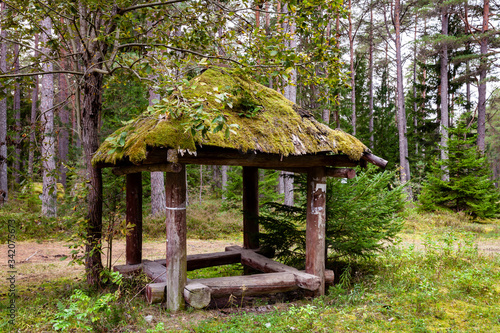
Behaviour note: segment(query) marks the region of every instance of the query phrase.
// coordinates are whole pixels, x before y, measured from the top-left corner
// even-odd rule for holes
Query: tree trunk
[[[399,143],[400,165],[400,181],[404,184],[410,181],[410,170],[408,158],[408,146],[406,134],[406,117],[404,105],[403,72],[402,74],[401,46],[400,33],[400,0],[395,0],[394,15],[395,37],[396,58],[397,74],[397,110]],[[410,186],[407,187],[408,200],[411,200],[412,196],[412,191]]]
[[[0,100],[0,207],[8,198],[8,191],[7,162],[7,148],[6,144],[7,128],[7,99],[6,97]],[[2,41],[0,44],[0,72],[4,74],[7,70],[7,47],[6,43]],[[6,8],[5,3],[1,2],[0,5],[0,13],[2,17],[6,15]],[[7,30],[2,28],[1,35],[2,39],[7,37]]]
[[[44,74],[42,78],[41,103],[41,123],[43,131],[43,138],[41,150],[42,156],[42,171],[43,181],[42,204],[42,215],[49,217],[55,217],[57,214],[57,197],[56,176],[55,145],[56,144],[54,126],[54,85],[53,74]],[[47,44],[51,37],[52,23],[50,17],[46,17],[42,22],[42,49],[45,54],[50,54],[50,49]],[[44,72],[52,72],[53,66],[51,62],[47,61],[42,66]]]
[[[445,40],[442,46],[440,73],[440,84],[441,88],[440,90],[441,110],[440,129],[441,139],[440,156],[443,161],[448,159],[448,131],[449,125],[448,118],[449,120],[448,103],[448,48]],[[442,34],[444,38],[448,35],[448,10],[447,6],[443,6],[441,14]],[[445,166],[442,166],[443,173],[442,179],[445,181],[449,180],[449,176],[448,171]]]
[[[160,171],[150,173],[151,183],[151,215],[165,214],[165,205],[166,199],[165,194],[165,190],[164,173]],[[155,93],[151,88],[149,91],[149,106],[153,106],[153,99],[160,100],[160,95]]]
[[[487,64],[488,38],[485,34],[488,32],[489,16],[489,0],[484,0],[483,4],[483,12],[482,37],[480,41],[480,52],[481,56],[480,60],[478,94],[478,124],[477,131],[478,135],[477,140],[477,145],[480,151],[484,154],[485,150],[486,117],[486,79],[488,66]]]
[[[21,170],[20,166],[21,152],[20,137],[19,133],[21,132],[21,91],[19,82],[16,82],[15,87],[13,106],[15,120],[14,141],[13,171],[14,185],[14,189],[20,182],[20,172]],[[14,43],[14,50],[15,60],[14,64],[15,74],[19,73],[19,45]]]
[[[348,18],[349,26],[349,31],[350,57],[350,65],[351,87],[351,99],[352,117],[351,121],[352,129],[352,133],[355,137],[356,133],[356,121],[357,123],[356,114],[356,107],[355,100],[356,102],[355,91],[355,80],[354,57],[354,40],[352,30],[352,11],[351,0],[349,0],[348,4],[349,10]]]
[[[38,76],[34,76],[34,85],[32,93],[32,100],[30,120],[30,139],[29,144],[28,167],[28,176],[31,182],[33,180],[33,170],[34,156],[36,144],[35,145],[37,125],[36,124],[37,114],[38,92],[39,80]],[[35,49],[39,48],[38,47],[38,34],[35,34]],[[35,50],[35,57],[38,57],[38,52]]]
[[[65,74],[59,74],[59,88],[58,99],[59,103],[62,103],[59,108],[59,117],[61,124],[59,131],[59,137],[58,139],[59,143],[58,148],[59,146],[58,154],[59,152],[60,172],[59,178],[61,182],[65,188],[67,183],[66,176],[67,170],[66,165],[68,157],[69,149],[69,135],[68,131],[69,125],[69,114],[66,102],[68,95],[68,88]]]
[[[222,183],[222,200],[226,200],[227,194],[226,196],[228,177],[228,167],[227,165],[223,165],[222,167],[221,165]]]
[[[374,122],[373,116],[374,118],[373,110],[374,112],[373,101],[374,103],[373,88],[373,51],[374,47],[373,38],[373,8],[371,3],[370,5],[370,34],[369,57],[369,82],[370,80],[369,87],[369,122],[370,144],[370,148],[373,149],[374,147],[374,136],[373,132]]]
[[[283,172],[281,173],[283,184],[283,188],[285,197],[284,204],[290,206],[294,205],[294,185],[293,173],[287,172]],[[294,103],[297,103],[297,72],[295,68],[290,72],[290,84],[285,85],[285,97]],[[288,21],[286,29],[291,37],[289,47],[295,53],[297,49],[297,37],[295,33],[296,27],[295,21],[290,18]],[[288,5],[285,5],[284,11],[288,14]]]
[[[417,98],[417,34],[418,14],[415,18],[414,34],[414,38],[413,61],[413,117],[414,121],[415,149],[415,155],[418,156],[418,149],[419,151],[417,135],[418,121],[418,114],[417,109],[418,111]]]
[[[98,134],[98,116],[101,109],[102,74],[94,72],[85,76],[83,85],[84,97],[82,115],[82,140],[89,184],[88,203],[88,208],[87,239],[85,265],[87,272],[87,284],[94,286],[98,285],[100,281],[100,273],[103,267],[101,257],[102,217],[102,175],[101,170],[92,166],[91,159],[99,147]],[[100,63],[99,59],[96,59],[94,63]]]

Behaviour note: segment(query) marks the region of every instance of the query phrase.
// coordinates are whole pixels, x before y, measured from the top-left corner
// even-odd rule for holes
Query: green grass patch
[[[237,209],[221,209],[222,201],[219,199],[209,199],[201,202],[194,202],[187,206],[187,237],[193,239],[228,239],[241,237],[242,229],[242,212]],[[144,236],[151,239],[165,238],[165,218],[161,216],[148,216],[144,218],[143,227]]]

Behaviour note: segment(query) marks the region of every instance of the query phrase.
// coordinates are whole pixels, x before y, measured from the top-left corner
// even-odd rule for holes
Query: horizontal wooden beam
[[[362,159],[379,167],[385,169],[388,163],[388,161],[370,153],[365,153],[362,155]]]
[[[198,148],[195,153],[184,152],[183,155],[178,155],[177,162],[185,164],[214,165],[248,166],[253,167],[278,169],[283,168],[325,166],[346,167],[353,167],[359,164],[359,161],[353,161],[346,155],[327,155],[324,153],[294,156],[291,155],[287,157],[277,154],[255,153],[256,152],[243,153],[233,149],[226,149],[210,147]],[[156,148],[149,152],[146,159],[142,164],[156,164],[166,162],[167,148]]]
[[[125,276],[133,275],[134,274],[142,270],[143,266],[142,262],[141,264],[129,265],[117,265],[113,267],[113,271],[118,272]]]
[[[227,296],[231,295],[236,296],[251,296],[271,293],[284,292],[297,289],[299,288],[296,284],[294,275],[290,273],[272,273],[252,275],[223,277],[191,280],[191,283],[199,283],[207,286],[210,288],[211,296],[215,298]]]
[[[356,172],[354,169],[348,168],[326,168],[326,176],[328,177],[343,178],[352,179],[352,178],[356,177]]]
[[[314,291],[320,287],[321,279],[316,276],[302,272],[294,268],[267,258],[251,250],[245,249],[238,246],[230,246],[225,249],[230,252],[239,252],[241,255],[241,262],[242,264],[253,268],[265,273],[275,273],[273,272],[289,273],[293,274],[297,285],[301,288]]]
[[[152,281],[157,283],[162,282],[166,282],[167,280],[167,274],[165,266],[158,263],[154,261],[150,261],[146,260],[143,263],[143,271]]]
[[[187,257],[187,270],[190,271],[202,268],[217,266],[232,264],[236,263],[240,263],[241,257],[239,253],[233,252],[218,252],[214,253],[201,254],[189,255]],[[154,261],[164,266],[166,265],[166,259],[159,259]]]
[[[165,162],[165,163],[135,165],[132,165],[112,168],[112,173],[118,176],[128,174],[141,172],[145,171],[146,172],[154,172],[158,171],[179,173],[182,169],[182,165],[175,163],[169,163]]]

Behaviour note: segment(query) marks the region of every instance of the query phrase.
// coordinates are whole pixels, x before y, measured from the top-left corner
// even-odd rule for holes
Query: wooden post
[[[308,172],[307,203],[306,234],[306,273],[320,277],[321,281],[321,285],[317,292],[317,295],[324,295],[325,289],[325,255],[326,211],[326,171],[324,167],[314,167]]]
[[[167,283],[166,292],[166,305],[168,310],[177,311],[183,309],[185,304],[183,294],[187,279],[186,229],[186,172],[185,165],[182,165],[182,170],[177,173],[166,173],[166,179],[165,183],[166,193],[166,231],[167,235],[166,254],[166,279]]]
[[[259,226],[258,221],[259,211],[258,188],[258,168],[254,167],[243,167],[243,228],[244,248],[251,249],[257,249],[259,246]]]
[[[141,264],[142,259],[142,176],[140,172],[128,174],[126,176],[126,221],[127,225],[126,244],[126,261],[127,265]],[[130,224],[132,227],[128,227]]]

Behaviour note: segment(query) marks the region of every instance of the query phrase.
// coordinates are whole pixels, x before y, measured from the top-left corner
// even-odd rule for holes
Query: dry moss
[[[333,154],[346,154],[353,160],[358,160],[368,148],[354,137],[340,130],[332,130],[327,126],[318,122],[306,111],[297,106],[277,92],[253,81],[249,78],[230,71],[216,68],[211,68],[190,82],[196,89],[187,88],[181,93],[185,100],[192,101],[204,97],[204,110],[217,110],[225,115],[227,124],[236,124],[240,127],[226,139],[223,130],[216,133],[208,132],[206,136],[197,135],[193,137],[190,132],[185,130],[186,115],[177,118],[168,116],[166,109],[158,108],[156,112],[150,115],[143,115],[130,124],[112,134],[110,138],[118,138],[123,131],[127,133],[124,146],[116,149],[116,144],[105,140],[94,156],[93,163],[108,163],[117,164],[128,159],[134,163],[141,163],[146,157],[147,149],[155,147],[196,150],[197,145],[215,146],[225,148],[237,149],[243,152],[255,151],[286,156],[329,152]],[[216,102],[215,93],[226,93],[230,96],[233,107]]]

